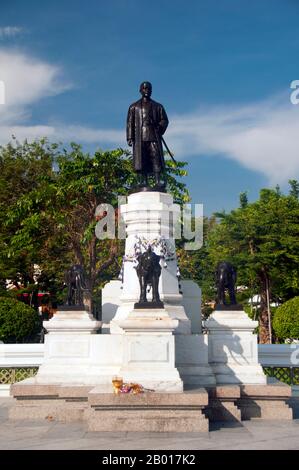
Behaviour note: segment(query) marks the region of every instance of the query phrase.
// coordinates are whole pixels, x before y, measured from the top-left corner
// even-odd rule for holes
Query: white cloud
[[[32,140],[47,135],[54,138],[54,130],[51,126],[45,125],[31,126],[26,124],[30,119],[30,106],[45,97],[58,94],[69,88],[70,84],[65,81],[62,77],[62,70],[58,67],[35,58],[15,50],[0,48],[0,81],[4,83],[5,87],[5,104],[0,106],[0,144],[5,144],[11,140],[12,135],[15,135],[20,142],[25,139]]]
[[[284,183],[290,178],[299,178],[299,156],[298,145],[299,123],[299,106],[293,106],[287,98],[273,97],[274,98],[250,105],[243,105],[228,107],[212,107],[208,109],[202,109],[192,115],[178,116],[174,117],[168,135],[168,139],[176,154],[181,158],[204,155],[222,155],[237,162],[249,169],[259,172],[267,176],[270,184]]]
[[[0,26],[0,39],[9,37],[8,38],[16,36],[19,34],[22,34],[25,30],[19,26]]]
[[[24,32],[24,30],[22,27],[14,26],[2,26],[4,27],[0,27],[0,38],[13,37]]]
[[[106,144],[120,146],[126,146],[126,143],[124,130],[104,129],[98,129],[81,126],[65,125],[60,128],[54,128],[53,132],[59,139],[67,141],[76,140],[87,143],[96,143],[100,145],[102,142]]]
[[[43,97],[58,94],[70,86],[66,83],[63,83],[61,76],[62,72],[60,68],[14,50],[9,50],[1,48],[0,51],[0,80],[5,83],[6,97],[6,107],[0,108],[1,118],[4,118],[4,113],[15,113],[25,106],[32,104]],[[8,115],[10,121],[12,116]]]
[[[170,117],[170,125],[165,136],[167,143],[174,152],[178,159],[198,158],[202,155],[221,155],[249,169],[264,174],[268,179],[270,184],[284,184],[291,178],[299,178],[299,151],[298,146],[299,124],[299,106],[292,105],[287,98],[276,97],[249,105],[229,106],[203,108],[192,114]],[[80,126],[58,126],[51,129],[51,136],[67,141],[74,140],[100,145],[121,146],[125,145],[125,130],[112,130],[96,129]]]
[[[58,123],[54,126],[43,123],[34,126],[26,124],[30,121],[30,106],[45,97],[61,93],[72,86],[62,79],[63,72],[59,67],[47,63],[15,50],[0,48],[0,79],[5,85],[5,105],[0,105],[0,144],[6,144],[14,134],[19,141],[26,139],[31,140],[46,136],[54,140],[60,140],[68,142],[72,140],[95,143],[103,142],[112,146],[121,141],[125,145],[124,135],[122,131],[114,130],[95,129],[82,126],[69,125],[62,123]]]
[[[298,149],[299,121],[299,106],[292,105],[287,97],[276,97],[247,105],[243,104],[230,106],[210,106],[185,115],[170,116],[170,125],[165,137],[170,147],[179,159],[198,158],[202,155],[221,155],[247,168],[264,174],[271,184],[284,184],[289,178],[299,178],[299,153]],[[6,144],[14,134],[20,142],[26,138],[30,140],[45,136],[53,140],[61,140],[65,142],[75,141],[94,144],[101,147],[125,146],[125,130],[93,128],[67,123],[41,123],[35,126],[28,125],[30,114],[30,106],[44,97],[61,93],[70,86],[61,79],[62,71],[57,67],[16,51],[0,49],[0,80],[4,80],[6,87],[6,105],[0,105],[0,144]]]
[[[47,137],[51,140],[56,141],[61,141],[67,143],[73,141],[87,143],[96,143],[99,147],[103,144],[108,145],[112,147],[117,146],[126,146],[124,131],[114,130],[94,129],[86,127],[62,124],[62,125],[53,126],[47,125],[37,125],[33,126],[25,125],[0,125],[0,144],[4,144],[10,141],[13,134],[21,142],[25,139],[31,141],[43,137]]]

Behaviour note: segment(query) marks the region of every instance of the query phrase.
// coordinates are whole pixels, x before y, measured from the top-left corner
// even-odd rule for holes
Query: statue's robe
[[[142,126],[143,122],[142,111],[142,98],[129,107],[127,119],[127,141],[132,140],[133,142],[133,164],[135,172],[148,173],[152,173],[152,168],[149,162],[145,160],[142,150]],[[158,144],[159,153],[158,158],[160,159],[161,169],[164,170],[165,166],[161,137],[167,129],[168,123],[168,118],[164,108],[162,105],[150,99],[151,109],[151,118],[156,129],[156,133],[153,128],[149,130],[149,136],[155,136],[147,138],[147,141],[156,141]]]

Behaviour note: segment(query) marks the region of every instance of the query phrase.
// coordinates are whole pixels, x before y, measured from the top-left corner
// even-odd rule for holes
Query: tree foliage
[[[182,278],[194,280],[202,288],[202,292],[203,308],[205,303],[215,299],[215,285],[214,272],[215,270],[213,264],[210,262],[207,241],[210,231],[213,229],[217,222],[215,217],[207,218],[209,217],[203,217],[203,245],[200,249],[192,251],[188,251],[184,249],[185,239],[179,240],[177,242],[177,251],[178,261]]]
[[[9,298],[0,298],[0,341],[13,343],[18,342],[24,342],[35,330],[39,322],[38,316],[35,310],[31,307],[15,299]]]
[[[33,300],[39,289],[50,292],[52,299],[63,300],[62,288],[66,269],[72,264],[79,263],[84,266],[89,286],[95,297],[104,283],[118,275],[121,265],[125,242],[117,238],[99,240],[95,235],[96,209],[99,204],[110,204],[117,209],[119,195],[124,197],[137,182],[132,166],[132,155],[122,148],[110,151],[97,150],[94,154],[85,153],[79,144],[71,143],[67,149],[60,145],[43,139],[32,143],[25,142],[21,144],[15,140],[0,149],[0,293],[6,295],[5,280],[9,279],[20,291],[30,292]],[[184,240],[177,241],[177,249],[182,277],[195,280],[203,289],[204,302],[215,300],[214,268],[219,261],[226,260],[235,265],[238,271],[238,285],[244,286],[248,297],[258,292],[261,296],[261,306],[259,314],[261,343],[269,341],[269,302],[274,301],[284,302],[299,294],[298,262],[299,258],[299,182],[290,179],[290,193],[284,196],[279,188],[261,190],[259,200],[249,204],[246,192],[240,193],[240,207],[228,213],[218,213],[209,218],[204,218],[204,243],[201,249],[194,251],[184,251]],[[191,200],[185,185],[180,179],[186,175],[185,163],[166,160],[166,176],[168,191],[173,194],[175,202],[181,204]],[[119,212],[115,212],[116,227]]]
[[[248,286],[250,292],[258,292],[261,296],[261,306],[259,318],[260,322],[260,342],[269,342],[269,303],[273,300],[285,301],[299,292],[298,264],[299,260],[299,201],[294,195],[284,195],[276,190],[262,189],[259,198],[256,202],[244,204],[238,209],[234,210],[227,214],[223,213],[217,215],[220,221],[209,234],[207,242],[208,260],[214,267],[218,261],[225,260],[232,262],[238,269],[238,285]]]
[[[119,196],[125,196],[137,183],[136,175],[132,168],[131,153],[122,149],[107,151],[98,150],[92,155],[83,151],[80,145],[73,143],[66,149],[57,144],[49,144],[45,139],[30,144],[14,142],[5,147],[0,148],[0,161],[3,169],[0,181],[0,187],[7,185],[8,189],[0,195],[0,203],[2,210],[2,230],[0,236],[0,261],[2,285],[4,279],[9,279],[19,288],[27,289],[36,288],[36,265],[40,270],[38,277],[39,287],[48,291],[62,301],[61,287],[64,281],[64,273],[71,264],[78,263],[84,265],[88,286],[95,295],[105,282],[118,274],[121,266],[121,259],[123,252],[123,241],[116,238],[100,240],[95,236],[96,208],[101,204],[110,204],[117,210]],[[166,160],[168,188],[178,203],[189,199],[185,185],[178,179],[187,173],[184,169],[185,163],[180,162],[176,165]]]
[[[14,139],[9,145],[0,147],[0,224],[1,228],[0,235],[0,289],[3,294],[6,279],[10,279],[18,287],[20,283],[26,285],[34,282],[34,271],[33,267],[37,252],[38,239],[34,237],[38,218],[34,212],[25,220],[17,218],[22,200],[30,194],[34,195],[31,199],[30,205],[37,203],[38,194],[42,191],[45,178],[49,178],[52,173],[52,166],[56,151],[57,144],[48,144],[43,138],[40,142],[29,143],[25,141],[22,145]],[[28,201],[28,211],[30,209]]]
[[[283,304],[276,309],[273,321],[273,327],[276,337],[280,340],[284,340],[288,338],[295,339],[299,339],[299,296],[296,296]]]

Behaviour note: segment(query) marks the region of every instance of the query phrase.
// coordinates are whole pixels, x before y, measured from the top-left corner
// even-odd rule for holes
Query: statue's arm
[[[134,115],[135,111],[133,106],[130,106],[128,111],[127,120],[127,142],[130,146],[133,144],[135,135],[135,117]]]
[[[159,124],[159,131],[160,135],[163,135],[165,132],[168,126],[169,121],[165,110],[163,106],[161,105],[160,104],[160,108],[159,117],[160,115]]]

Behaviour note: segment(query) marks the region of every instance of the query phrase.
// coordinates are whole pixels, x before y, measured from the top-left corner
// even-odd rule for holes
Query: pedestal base
[[[250,419],[281,420],[292,420],[292,410],[288,404],[291,394],[291,387],[285,385],[223,386],[205,388],[197,388],[181,393],[146,393],[137,395],[125,394],[116,395],[111,393],[112,385],[94,387],[90,386],[44,385],[32,385],[27,380],[11,386],[11,392],[15,399],[15,404],[10,409],[8,418],[17,420],[24,419],[33,420],[47,419],[53,421],[71,422],[81,420],[86,422],[90,431],[111,432],[207,432],[209,428],[209,422],[219,422],[226,421],[235,423]]]
[[[115,394],[107,392],[103,386],[96,387],[36,386],[21,383],[12,387],[12,392],[16,399],[15,404],[10,410],[9,415],[10,419],[27,419],[31,420],[40,419],[67,422],[82,420],[87,423],[89,431],[112,432],[179,432],[209,432],[209,423],[203,412],[204,408],[208,405],[208,394],[204,389],[200,389],[193,393],[146,393],[137,395]]]
[[[183,305],[181,305],[174,303],[171,304],[166,301],[163,302],[163,307],[171,319],[178,322],[174,332],[175,335],[180,334],[191,334],[191,321],[187,317]],[[134,308],[135,303],[134,301],[130,302],[123,302],[118,308],[115,317],[111,320],[110,325],[110,334],[124,334],[124,331],[121,325],[127,318],[130,313]],[[151,310],[147,306],[146,308],[140,310]]]
[[[93,316],[87,312],[84,308],[73,306],[63,306],[58,309],[56,314],[48,321],[44,321],[43,325],[49,334],[67,334],[86,335],[95,334],[99,330],[101,326],[101,322],[95,320]]]
[[[64,307],[58,311],[52,319],[43,323],[48,332],[45,336],[45,353],[44,360],[38,371],[37,375],[32,379],[30,383],[35,385],[44,384],[51,385],[65,383],[71,385],[89,385],[101,383],[105,383],[111,380],[111,376],[119,371],[122,346],[121,340],[116,336],[113,340],[106,335],[103,336],[95,334],[101,326],[101,322],[97,321],[89,314],[84,310],[74,307]],[[109,348],[113,348],[114,354],[109,353]],[[99,352],[98,347],[99,341],[101,343]]]
[[[88,415],[88,425],[89,431],[136,432],[208,432],[209,428],[209,423],[202,411],[208,403],[208,397],[207,393],[203,388],[194,393],[148,393],[137,395],[114,395],[102,393],[95,388],[89,394],[89,401],[90,409]]]
[[[252,321],[244,311],[240,310],[225,310],[217,310],[213,312],[209,318],[204,324],[208,331],[209,357],[209,363],[215,375],[217,384],[266,384],[266,377],[261,366],[258,362],[257,335],[253,334],[254,329],[258,326],[258,322]]]
[[[232,422],[238,422],[252,419],[281,420],[293,420],[293,412],[288,403],[291,396],[291,387],[281,383],[277,384],[255,385],[227,385],[219,386],[207,389],[209,394],[209,404],[204,412],[211,422],[227,421]]]
[[[203,386],[201,387],[216,385],[216,381],[215,376],[208,362],[208,335],[198,334],[191,335],[175,335],[175,363],[185,386],[192,385]]]
[[[164,307],[164,306],[163,302],[159,301],[160,302],[140,302],[140,301],[134,304],[134,309],[163,309]]]
[[[179,325],[174,334],[198,334],[202,332],[201,319],[201,290],[197,284],[190,280],[183,280],[180,282],[183,294],[175,301],[171,302],[167,300],[163,302],[165,308],[173,318],[179,320]],[[124,333],[113,321],[110,332],[110,322],[115,319],[116,313],[121,304],[122,284],[120,280],[112,280],[104,286],[102,293],[102,320],[103,322],[101,332],[105,334],[111,333],[116,334]],[[118,312],[118,319],[123,320],[129,312],[134,308],[134,301],[126,302]],[[183,303],[181,306],[179,302]],[[191,323],[191,332],[190,330]]]
[[[183,383],[175,366],[175,350],[174,337],[172,333],[178,324],[178,320],[172,320],[165,309],[136,309],[131,312],[125,320],[118,324],[124,330],[123,341],[124,345],[122,363],[119,373],[125,382],[136,382],[141,384],[145,387],[157,391],[170,392],[179,392],[183,391]]]

